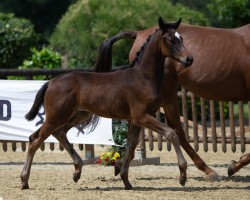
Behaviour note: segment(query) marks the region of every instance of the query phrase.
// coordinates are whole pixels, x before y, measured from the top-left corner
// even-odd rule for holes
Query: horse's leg
[[[66,135],[68,131],[69,130],[73,127],[80,124],[84,121],[90,118],[91,118],[92,114],[90,114],[87,112],[79,112],[75,114],[65,126],[61,128],[57,131],[53,133],[53,135],[60,143],[65,149],[68,152],[72,159],[74,164],[75,170],[73,174],[73,178],[74,182],[76,182],[80,179],[82,170],[83,162],[83,161],[81,158],[74,149],[72,145],[69,142]]]
[[[186,172],[187,168],[187,162],[184,157],[181,150],[180,145],[179,138],[173,129],[172,129],[168,127],[164,124],[160,122],[154,117],[150,115],[147,114],[145,115],[139,119],[137,119],[136,124],[143,126],[161,134],[161,135],[166,137],[173,145],[174,146],[178,161],[178,163],[180,171],[180,176],[179,180],[180,184],[184,186],[187,178]]]
[[[55,126],[51,124],[47,124],[46,121],[39,129],[30,136],[29,141],[30,139],[29,144],[26,161],[23,169],[20,176],[22,183],[22,189],[29,189],[28,181],[29,179],[31,167],[33,160],[35,154],[37,150],[41,145],[55,129]]]
[[[122,165],[122,160],[118,160],[120,161],[116,161],[114,167],[114,174],[116,177],[119,173],[120,174],[121,169]],[[134,159],[135,153],[136,152],[133,152],[131,158],[130,162],[131,161]]]
[[[122,162],[123,161],[119,160],[115,162],[114,169],[114,173],[116,177],[120,172],[122,166]],[[128,131],[127,135],[131,134],[130,133],[130,131],[131,121],[128,121]],[[134,158],[135,152],[133,152],[131,158],[132,161]],[[141,131],[139,130],[138,130],[139,132]],[[135,131],[137,130],[132,130]]]
[[[216,172],[209,167],[207,165],[195,151],[188,142],[185,136],[185,134],[180,122],[180,117],[178,107],[178,99],[176,89],[175,79],[174,81],[170,80],[173,78],[167,78],[165,77],[163,86],[162,91],[162,106],[164,110],[167,121],[169,126],[175,130],[177,135],[179,136],[180,143],[183,148],[192,160],[197,168],[202,171],[205,172],[206,176],[205,179],[210,180],[219,181],[221,178]]]
[[[241,159],[237,162],[233,160],[231,162],[229,166],[228,167],[228,175],[231,176],[241,169],[243,167],[249,164],[250,162],[250,153],[246,154],[239,158]]]
[[[134,152],[136,147],[138,143],[139,134],[140,134],[141,127],[131,123],[129,127],[126,150],[124,156],[120,173],[120,175],[123,181],[126,190],[132,189],[132,185],[130,183],[128,179],[128,173],[130,161],[131,161],[134,155]]]
[[[53,135],[60,143],[65,149],[69,154],[71,157],[72,158],[75,169],[74,173],[73,174],[73,178],[74,182],[77,182],[80,178],[83,164],[83,160],[81,158],[74,149],[72,145],[69,142],[66,136],[66,135],[68,131],[71,127],[66,127],[60,130],[53,133]]]

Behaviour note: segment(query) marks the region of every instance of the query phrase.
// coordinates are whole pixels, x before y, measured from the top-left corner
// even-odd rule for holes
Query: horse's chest
[[[139,95],[135,98],[134,99],[135,104],[139,105],[138,106],[138,107],[142,107],[150,113],[155,113],[160,106],[161,100],[160,92],[156,90],[150,90],[152,91],[146,90],[148,91],[141,92],[141,95]]]

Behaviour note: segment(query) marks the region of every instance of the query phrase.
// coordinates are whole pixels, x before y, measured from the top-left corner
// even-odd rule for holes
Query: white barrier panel
[[[44,113],[43,107],[40,109],[39,114],[34,120],[29,122],[25,119],[25,115],[30,109],[33,103],[35,96],[40,87],[47,81],[16,80],[0,80],[0,140],[28,141],[29,141],[29,136],[38,129],[41,125],[43,121],[44,117]],[[73,128],[68,132],[67,136],[70,142],[71,143],[92,144],[115,145],[112,135],[112,120],[105,118],[100,118],[100,122],[94,131],[88,134],[78,133],[78,128]],[[52,135],[45,142],[58,142]]]

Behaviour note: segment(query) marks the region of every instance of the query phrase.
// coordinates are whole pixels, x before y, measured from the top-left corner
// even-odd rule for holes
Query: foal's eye
[[[175,38],[171,36],[168,34],[164,35],[163,37],[165,41],[165,42],[172,43],[174,42]]]
[[[168,34],[164,34],[163,37],[163,39],[167,41],[168,39],[169,41],[169,37],[170,38]]]
[[[174,38],[172,37],[167,37],[167,39],[169,42],[173,42],[174,40]]]

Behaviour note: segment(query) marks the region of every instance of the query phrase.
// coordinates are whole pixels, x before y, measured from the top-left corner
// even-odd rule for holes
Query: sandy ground
[[[161,161],[161,165],[148,165],[131,167],[129,175],[131,184],[133,185],[133,190],[126,191],[120,178],[113,175],[113,167],[109,167],[94,165],[87,165],[83,167],[83,172],[81,178],[78,183],[74,183],[72,179],[72,175],[74,167],[70,158],[67,152],[56,149],[52,152],[48,150],[43,151],[39,150],[36,154],[32,168],[29,182],[30,186],[30,190],[21,190],[21,184],[19,176],[23,167],[23,163],[26,157],[26,153],[21,151],[19,147],[16,153],[10,152],[4,153],[0,144],[0,200],[14,200],[23,199],[27,200],[46,199],[50,200],[83,199],[134,199],[138,200],[173,199],[223,199],[227,200],[234,199],[250,199],[250,165],[245,167],[232,177],[227,177],[227,165],[233,159],[237,160],[242,154],[239,147],[235,153],[229,151],[225,154],[218,147],[218,153],[213,153],[210,149],[207,154],[200,149],[199,155],[214,169],[222,176],[221,182],[210,182],[204,181],[204,174],[195,167],[190,159],[185,155],[188,162],[188,181],[184,187],[179,184],[178,179],[179,172],[176,163],[176,158],[173,151],[169,152],[164,148],[162,151],[155,150],[146,152],[148,157],[160,157]],[[107,147],[96,146],[96,156],[104,151]],[[250,152],[250,145],[248,145],[245,153]],[[84,156],[84,151],[78,151],[80,155]]]

